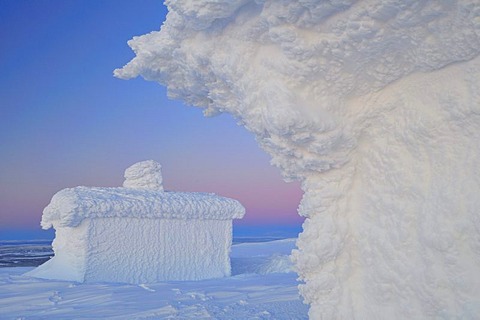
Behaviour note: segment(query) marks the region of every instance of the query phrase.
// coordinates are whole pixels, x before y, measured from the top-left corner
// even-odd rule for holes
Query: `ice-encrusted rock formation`
[[[480,214],[480,49],[480,2],[476,0],[347,0],[337,1],[315,0],[250,0],[220,1],[166,0],[169,12],[161,30],[132,39],[129,43],[137,56],[124,67],[115,71],[116,77],[129,78],[139,76],[167,85],[169,96],[203,108],[208,116],[222,111],[231,113],[249,130],[255,134],[259,144],[272,156],[272,163],[280,168],[287,179],[300,179],[305,193],[298,212],[307,218],[294,257],[302,284],[299,289],[310,307],[311,319],[431,319],[474,318],[480,314]]]
[[[167,280],[196,280],[229,276],[231,271],[229,254],[232,240],[232,219],[238,219],[243,217],[245,210],[238,201],[207,193],[163,192],[160,164],[150,160],[135,164],[126,170],[124,187],[112,188],[80,187],[63,189],[54,195],[50,203],[44,210],[41,224],[44,229],[55,228],[56,234],[53,244],[55,257],[27,274],[39,278],[68,280],[82,282],[119,282],[136,283],[155,282]]]

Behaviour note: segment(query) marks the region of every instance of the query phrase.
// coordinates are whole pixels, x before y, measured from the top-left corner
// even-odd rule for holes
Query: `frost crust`
[[[49,205],[44,209],[41,224],[42,228],[47,229],[51,227],[76,227],[85,219],[115,217],[150,218],[154,219],[173,219],[226,220],[242,218],[245,213],[244,207],[236,200],[218,196],[212,193],[163,192],[139,189],[123,188],[77,187],[62,190],[53,196]]]
[[[152,190],[163,191],[163,186],[162,182],[163,180],[161,172],[161,166],[159,163],[152,160],[145,160],[147,161],[138,162],[126,169],[124,176],[125,176],[125,180],[123,184],[125,188],[145,189]]]
[[[300,180],[305,193],[298,212],[307,218],[293,256],[302,284],[299,289],[310,308],[311,319],[402,319],[475,318],[480,312],[480,280],[477,276],[480,265],[480,142],[480,2],[476,0],[441,1],[432,0],[294,1],[259,0],[253,1],[184,1],[168,1],[169,13],[161,30],[130,40],[129,44],[137,56],[123,68],[115,70],[115,76],[126,79],[140,76],[166,85],[170,97],[204,108],[207,116],[227,111],[256,136],[259,145],[272,156],[272,164],[279,167],[287,180]]]

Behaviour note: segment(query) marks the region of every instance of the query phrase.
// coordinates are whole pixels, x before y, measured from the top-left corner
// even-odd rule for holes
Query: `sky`
[[[135,56],[126,42],[133,37],[159,29],[167,11],[160,0],[121,1],[117,0],[0,0],[0,238],[22,237],[28,230],[39,231],[42,211],[56,192],[64,188],[79,186],[122,186],[124,169],[136,162],[151,159],[161,162],[165,189],[175,191],[191,191],[212,192],[239,200],[248,209],[245,218],[234,223],[238,226],[301,226],[302,220],[296,212],[302,194],[299,183],[284,183],[278,169],[269,165],[270,157],[258,147],[253,136],[242,127],[228,114],[205,119],[201,109],[188,106],[179,101],[167,100],[165,87],[142,79],[122,80],[112,77],[113,70],[124,65]]]

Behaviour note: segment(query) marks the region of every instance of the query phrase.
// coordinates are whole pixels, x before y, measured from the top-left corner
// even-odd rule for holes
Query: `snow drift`
[[[446,0],[282,1],[264,0],[208,1],[166,0],[169,12],[160,31],[132,39],[129,43],[137,56],[124,67],[115,71],[115,76],[126,79],[140,76],[167,85],[169,96],[205,109],[206,116],[228,111],[256,136],[258,142],[272,157],[272,163],[280,168],[287,180],[301,180],[304,193],[298,212],[307,218],[293,255],[302,284],[299,289],[310,307],[310,316],[314,319],[369,319],[472,318],[480,313],[480,278],[475,275],[480,268],[480,142],[480,3],[476,0]]]

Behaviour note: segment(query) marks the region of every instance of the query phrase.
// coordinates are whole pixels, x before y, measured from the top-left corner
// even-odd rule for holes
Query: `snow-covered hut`
[[[134,164],[125,171],[125,181],[122,187],[107,188],[87,187],[79,187],[63,189],[54,195],[49,205],[44,209],[41,224],[44,229],[54,228],[56,232],[53,243],[54,257],[28,274],[33,277],[68,280],[82,282],[115,282],[142,283],[169,280],[196,280],[229,276],[231,270],[229,254],[232,240],[232,219],[242,218],[246,209],[237,201],[208,193],[164,192],[162,184],[161,167],[157,162],[150,160]]]

